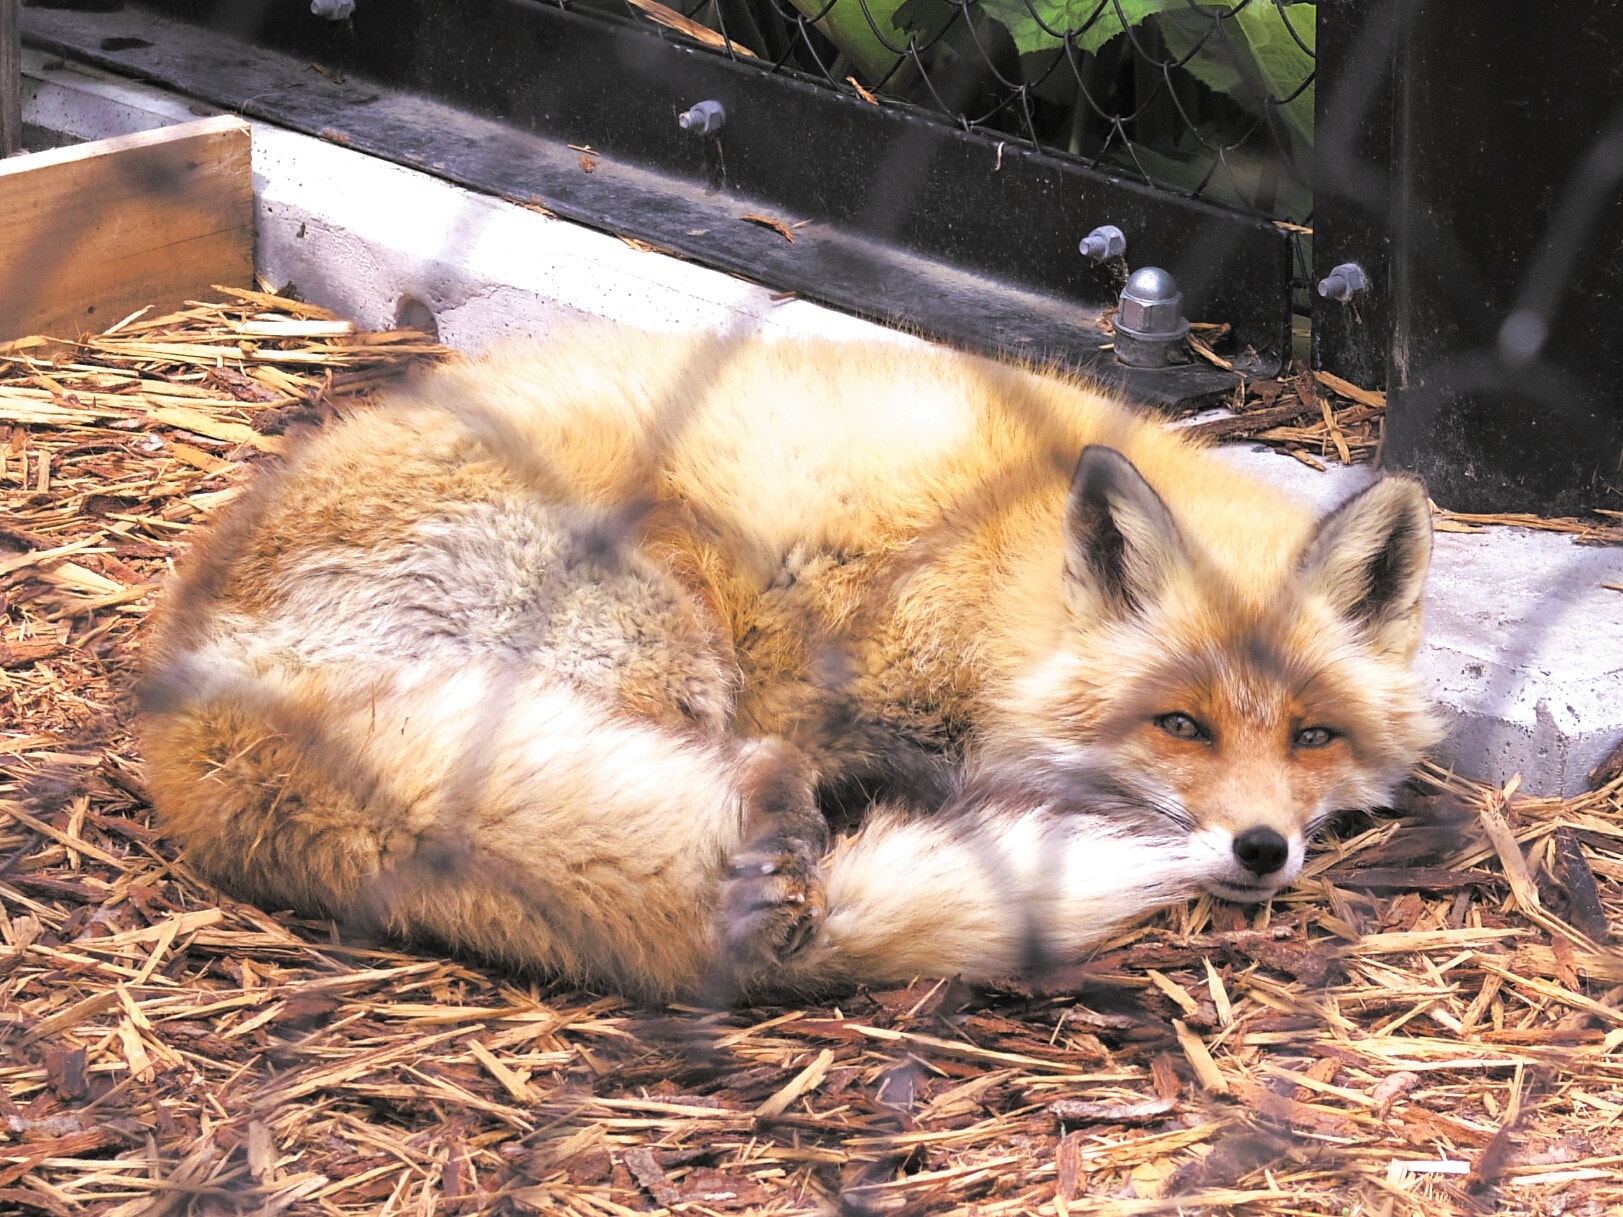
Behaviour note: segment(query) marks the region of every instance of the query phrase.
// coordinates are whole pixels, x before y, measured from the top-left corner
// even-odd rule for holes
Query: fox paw
[[[732,859],[721,900],[723,942],[734,972],[740,976],[758,973],[790,960],[813,943],[826,915],[827,904],[818,861],[810,846],[799,841],[756,842]]]

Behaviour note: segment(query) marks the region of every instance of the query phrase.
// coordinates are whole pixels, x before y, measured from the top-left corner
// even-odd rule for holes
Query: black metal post
[[[22,151],[21,77],[20,0],[0,0],[0,158]]]
[[[1312,365],[1366,388],[1385,389],[1392,325],[1391,213],[1394,170],[1394,104],[1403,72],[1404,33],[1412,16],[1413,0],[1390,0],[1372,5],[1368,0],[1320,0],[1316,7],[1317,53],[1313,234]],[[1315,288],[1348,262],[1364,270],[1367,285],[1344,300],[1321,294]]]
[[[1609,5],[1545,5],[1533,21],[1521,0],[1478,0],[1470,5],[1423,0],[1407,30],[1393,92],[1392,317],[1384,464],[1422,473],[1436,502],[1455,510],[1563,514],[1623,506],[1623,349],[1615,323],[1623,302],[1623,105],[1617,85],[1623,41],[1623,8]]]

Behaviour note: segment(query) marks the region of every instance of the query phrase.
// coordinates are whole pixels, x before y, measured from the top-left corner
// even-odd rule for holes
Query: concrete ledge
[[[540,337],[562,321],[587,316],[611,318],[655,330],[697,327],[787,335],[916,340],[803,300],[775,300],[770,289],[634,247],[608,236],[305,136],[254,123],[257,265],[260,275],[279,285],[292,281],[306,297],[374,328],[390,328],[403,313],[426,308],[446,343],[473,351],[505,338]],[[1438,533],[1430,586],[1427,628],[1419,668],[1452,729],[1436,759],[1478,779],[1502,781],[1519,772],[1529,793],[1577,793],[1587,773],[1623,735],[1623,594],[1601,585],[1623,582],[1623,549],[1579,547],[1568,536],[1497,527],[1477,534]],[[99,138],[191,119],[213,109],[73,63],[47,68],[44,56],[24,51],[24,119],[36,127],[81,138]],[[1237,444],[1223,450],[1236,465],[1328,508],[1373,476],[1361,467],[1317,472],[1257,445]]]

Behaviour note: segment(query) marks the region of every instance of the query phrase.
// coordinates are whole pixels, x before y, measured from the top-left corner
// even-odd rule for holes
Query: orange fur
[[[1083,384],[941,350],[662,337],[594,327],[549,344],[447,369],[312,440],[253,492],[187,562],[150,645],[146,747],[162,820],[205,874],[244,896],[656,994],[693,992],[721,971],[734,983],[810,988],[930,970],[1005,971],[1039,954],[1077,950],[1118,916],[1207,883],[1239,895],[1294,876],[1304,839],[1329,810],[1381,800],[1434,733],[1410,671],[1426,552],[1424,496],[1412,482],[1390,478],[1325,522]],[[818,866],[811,785],[828,800],[883,788],[915,803],[943,800],[969,774],[967,791],[935,821],[883,811]],[[1292,861],[1250,885],[1229,846],[1261,827],[1289,841]],[[1110,842],[1141,874],[1099,873],[1088,843]],[[911,905],[897,906],[897,857],[906,847],[919,857]],[[1200,738],[1170,734],[1167,715],[1188,715]],[[965,873],[984,854],[1008,881]]]

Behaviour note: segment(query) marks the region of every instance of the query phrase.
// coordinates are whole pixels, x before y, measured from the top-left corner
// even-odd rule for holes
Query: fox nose
[[[1233,851],[1237,859],[1247,870],[1260,877],[1281,869],[1288,857],[1289,849],[1284,837],[1272,829],[1264,827],[1255,827],[1245,831],[1233,840]]]

